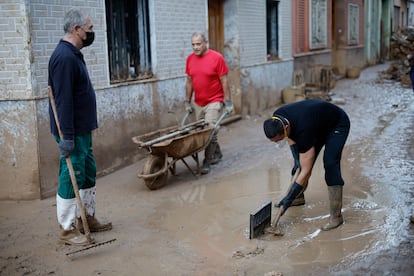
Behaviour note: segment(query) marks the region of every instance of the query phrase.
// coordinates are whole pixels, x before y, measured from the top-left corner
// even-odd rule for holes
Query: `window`
[[[305,1],[298,1],[294,1],[295,6],[294,10],[296,14],[296,20],[297,21],[293,22],[294,26],[293,33],[294,31],[294,46],[295,54],[304,53],[302,52],[308,51],[309,46],[307,42],[308,38],[308,32],[306,31],[308,27],[307,21],[305,20],[307,12],[308,12],[306,8]]]
[[[279,49],[278,40],[278,7],[279,1],[273,0],[267,0],[267,6],[266,10],[267,16],[267,52],[268,60],[274,60],[278,58],[278,47]]]
[[[309,0],[310,8],[310,47],[313,51],[313,49],[327,48],[327,0]]]
[[[400,7],[396,6],[394,6],[394,16],[393,20],[392,29],[394,32],[397,32],[400,26]]]
[[[151,66],[150,45],[149,19],[148,12],[148,0],[106,0],[107,35],[110,72],[110,77],[111,83],[114,83],[137,80],[152,78]]]
[[[348,45],[357,45],[359,42],[359,6],[354,4],[348,4],[348,11],[349,9],[348,16]]]

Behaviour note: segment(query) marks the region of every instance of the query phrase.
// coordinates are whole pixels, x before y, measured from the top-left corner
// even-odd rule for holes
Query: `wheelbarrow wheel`
[[[143,175],[147,175],[155,173],[159,171],[164,168],[165,162],[165,157],[163,157],[155,155],[150,155],[145,164],[143,170]],[[151,190],[155,190],[160,188],[166,185],[166,183],[168,175],[168,170],[166,170],[165,173],[161,174],[150,179],[144,179],[144,182],[147,187]]]

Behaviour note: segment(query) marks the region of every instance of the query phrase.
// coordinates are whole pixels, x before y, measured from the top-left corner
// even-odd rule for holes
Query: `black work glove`
[[[74,149],[75,145],[74,140],[66,139],[61,139],[58,145],[60,153],[60,156],[65,158],[69,156],[70,154]]]
[[[291,150],[294,161],[294,167],[292,169],[291,173],[292,177],[296,173],[297,169],[300,169],[299,154],[296,144],[292,144],[291,146],[290,144],[290,150]]]
[[[283,206],[283,210],[281,215],[283,215],[286,211],[291,205],[294,199],[302,192],[303,188],[301,185],[300,185],[295,181],[290,190],[287,196],[286,196],[281,200],[277,206],[279,209],[282,205]]]

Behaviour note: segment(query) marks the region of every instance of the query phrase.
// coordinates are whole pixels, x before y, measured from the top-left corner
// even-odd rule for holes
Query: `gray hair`
[[[204,40],[202,41],[207,41],[207,37],[205,33],[200,31],[196,31],[198,32],[194,32],[192,35],[192,38],[202,36],[200,37]]]
[[[80,10],[75,9],[71,9],[65,14],[64,21],[63,29],[65,33],[66,34],[67,34],[71,33],[73,26],[77,25],[81,26],[84,25],[85,21],[85,17]]]

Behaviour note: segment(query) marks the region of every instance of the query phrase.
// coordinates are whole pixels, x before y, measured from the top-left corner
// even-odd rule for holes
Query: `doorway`
[[[224,55],[224,0],[208,0],[208,32],[209,48],[214,50]]]

